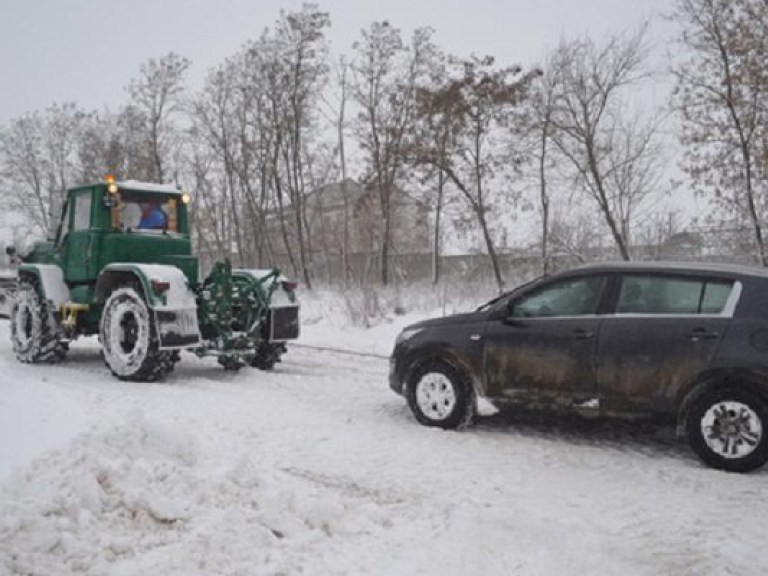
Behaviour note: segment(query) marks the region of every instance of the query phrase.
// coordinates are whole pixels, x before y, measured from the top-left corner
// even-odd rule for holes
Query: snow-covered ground
[[[165,383],[140,384],[115,381],[103,364],[94,339],[76,342],[64,365],[21,365],[12,356],[7,319],[0,321],[0,575],[181,575],[342,574],[404,575],[767,574],[768,559],[763,548],[768,530],[768,470],[741,476],[707,469],[667,432],[633,434],[618,426],[517,422],[503,415],[486,418],[464,432],[446,432],[418,426],[401,398],[388,391],[386,358],[397,330],[417,316],[401,316],[368,330],[347,326],[338,316],[325,320],[318,306],[308,309],[301,342],[316,348],[293,346],[274,372],[224,372],[216,363],[187,354]],[[348,356],[316,347],[341,347],[369,354]]]

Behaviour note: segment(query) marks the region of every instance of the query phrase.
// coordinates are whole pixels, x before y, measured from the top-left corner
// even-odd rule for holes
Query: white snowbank
[[[94,338],[76,342],[63,366],[23,365],[15,361],[8,338],[8,322],[0,320],[0,576],[139,575],[187,576],[284,574],[325,575],[570,575],[599,574],[654,575],[765,574],[764,541],[768,523],[768,501],[764,498],[767,469],[744,477],[704,468],[686,447],[673,444],[668,435],[630,434],[625,429],[524,424],[499,417],[482,420],[464,432],[445,432],[416,425],[403,400],[388,390],[386,359],[343,355],[293,346],[273,373],[244,369],[238,373],[224,372],[212,359],[198,360],[188,353],[164,385],[117,382],[105,368]],[[331,346],[389,353],[395,332],[426,312],[417,310],[383,319],[372,329],[351,328],[341,315],[323,320],[321,301],[305,307],[319,318],[303,327],[303,339]]]

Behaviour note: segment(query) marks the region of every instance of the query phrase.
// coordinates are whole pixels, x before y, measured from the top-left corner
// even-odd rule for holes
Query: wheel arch
[[[445,362],[466,375],[471,383],[475,393],[479,395],[483,392],[480,380],[474,372],[471,361],[454,348],[446,345],[436,345],[422,348],[413,351],[409,354],[405,364],[407,366],[404,372],[403,385],[406,386],[416,372],[422,367],[430,362],[439,361]]]
[[[70,300],[70,296],[69,289],[64,279],[63,270],[58,266],[54,264],[36,264],[24,263],[19,268],[18,273],[19,281],[29,281],[35,283],[37,291],[41,298],[51,301],[57,311],[64,303]]]
[[[103,305],[113,290],[120,285],[133,282],[138,285],[149,307],[153,309],[164,304],[161,297],[154,293],[151,282],[153,277],[158,272],[172,271],[176,274],[180,273],[179,269],[173,266],[165,265],[145,265],[129,263],[119,263],[106,266],[100,273],[96,282],[94,297],[98,305]]]

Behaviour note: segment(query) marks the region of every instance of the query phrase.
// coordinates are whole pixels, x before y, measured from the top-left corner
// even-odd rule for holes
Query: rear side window
[[[700,313],[705,314],[720,314],[724,309],[733,287],[733,282],[707,282],[705,286]]]
[[[616,312],[620,314],[657,314],[674,315],[719,314],[724,310],[734,283],[730,281],[636,275],[623,277]]]

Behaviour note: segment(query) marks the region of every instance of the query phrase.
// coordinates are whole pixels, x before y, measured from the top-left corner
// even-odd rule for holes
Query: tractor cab
[[[93,283],[103,268],[111,263],[126,262],[169,264],[181,268],[191,285],[198,283],[198,261],[191,253],[188,212],[191,195],[167,185],[150,184],[134,181],[117,182],[109,177],[104,183],[76,188],[69,190],[58,232],[53,246],[54,258],[60,262],[66,283]]]

